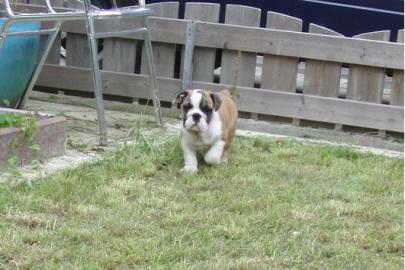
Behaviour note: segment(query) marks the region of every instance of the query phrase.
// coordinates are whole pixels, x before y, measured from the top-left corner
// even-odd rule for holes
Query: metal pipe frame
[[[84,0],[85,11],[87,15],[86,20],[86,25],[88,36],[88,40],[90,51],[90,57],[92,69],[93,85],[95,92],[96,105],[97,107],[98,121],[100,132],[100,145],[107,145],[107,130],[105,120],[104,108],[102,91],[101,78],[98,61],[97,54],[97,41],[95,36],[95,32],[93,14],[91,11],[91,5],[90,0]]]
[[[0,29],[0,49],[8,36],[29,35],[49,35],[42,57],[41,57],[25,91],[23,96],[18,104],[18,108],[22,108],[34,86],[54,42],[60,29],[62,22],[76,20],[85,20],[89,43],[93,82],[100,133],[100,145],[105,145],[108,143],[107,138],[107,131],[105,119],[102,89],[101,77],[97,55],[97,38],[102,38],[126,35],[137,32],[143,32],[150,76],[150,88],[153,100],[154,112],[158,126],[163,126],[155,67],[154,63],[152,47],[149,31],[148,20],[148,16],[153,15],[154,11],[149,9],[145,8],[145,0],[139,0],[137,7],[118,8],[110,10],[96,10],[92,9],[90,0],[84,0],[84,12],[80,11],[74,12],[56,12],[52,7],[49,0],[45,0],[48,13],[27,13],[15,14],[12,9],[9,0],[4,0],[6,9],[7,20]],[[130,17],[134,16],[143,17],[143,28],[125,30],[120,32],[95,33],[94,19],[106,19]],[[13,23],[26,21],[47,22],[55,22],[54,27],[49,29],[43,29],[36,31],[31,31],[9,32],[10,27]]]
[[[159,94],[157,83],[156,70],[154,63],[153,53],[151,41],[149,31],[145,31],[144,34],[144,43],[147,56],[149,71],[149,75],[150,91],[152,94],[153,103],[155,116],[156,118],[157,124],[160,128],[164,126],[162,118],[160,103]],[[143,17],[144,28],[149,29],[148,21],[148,17]]]
[[[195,44],[196,28],[196,22],[192,21],[188,21],[187,23],[186,34],[186,40],[184,58],[182,73],[182,90],[185,91],[192,88],[191,86],[192,82],[193,72],[193,64],[192,66],[194,51]]]

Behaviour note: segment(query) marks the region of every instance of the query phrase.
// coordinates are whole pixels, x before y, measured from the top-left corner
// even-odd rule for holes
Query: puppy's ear
[[[219,95],[215,93],[212,93],[211,91],[210,96],[213,102],[213,106],[216,112],[217,111],[220,107],[222,103],[222,101]]]
[[[180,109],[181,105],[185,99],[188,95],[190,91],[191,90],[189,90],[179,93],[173,101],[172,104],[175,104],[176,103],[178,109]]]

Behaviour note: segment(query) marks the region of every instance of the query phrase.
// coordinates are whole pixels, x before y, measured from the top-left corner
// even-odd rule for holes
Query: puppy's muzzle
[[[194,113],[192,116],[193,121],[196,123],[198,123],[200,121],[201,117],[201,115],[197,113]]]

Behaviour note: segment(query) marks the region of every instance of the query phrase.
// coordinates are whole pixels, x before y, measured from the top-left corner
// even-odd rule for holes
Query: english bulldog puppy
[[[194,90],[188,90],[178,94],[175,100],[178,108],[182,110],[182,117],[183,123],[181,131],[181,145],[185,164],[182,171],[186,173],[196,173],[198,170],[198,164],[196,151],[201,150],[207,150],[204,159],[206,163],[213,165],[217,165],[228,162],[229,148],[236,129],[238,114],[236,106],[229,90],[223,90],[216,93],[206,90],[196,89]]]

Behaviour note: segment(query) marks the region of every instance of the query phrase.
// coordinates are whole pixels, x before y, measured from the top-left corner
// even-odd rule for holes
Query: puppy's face
[[[219,96],[211,92],[206,91],[197,89],[198,90],[188,90],[179,94],[176,99],[177,104],[178,108],[182,108],[183,122],[183,127],[188,131],[197,133],[204,132],[208,129],[213,113],[219,109],[221,102]]]

